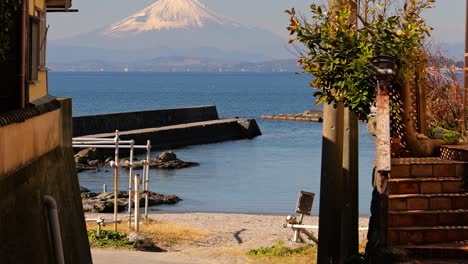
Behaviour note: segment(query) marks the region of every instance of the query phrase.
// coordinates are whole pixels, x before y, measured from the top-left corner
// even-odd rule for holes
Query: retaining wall
[[[92,263],[81,201],[80,192],[71,143],[71,99],[62,99],[58,109],[31,117],[26,117],[19,122],[0,126],[1,133],[0,144],[0,166],[5,161],[13,167],[7,170],[0,170],[0,237],[2,241],[0,248],[1,263],[55,263],[54,250],[47,211],[44,205],[44,195],[53,196],[57,203],[60,227],[65,263]],[[22,159],[4,156],[23,152]]]

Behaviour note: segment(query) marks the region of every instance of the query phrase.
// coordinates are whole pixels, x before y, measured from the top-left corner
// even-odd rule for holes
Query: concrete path
[[[153,252],[131,251],[123,250],[101,249],[91,249],[94,264],[141,264],[139,263],[150,264],[154,263],[161,264],[199,264],[203,263],[183,256],[177,255],[177,253],[157,253]]]

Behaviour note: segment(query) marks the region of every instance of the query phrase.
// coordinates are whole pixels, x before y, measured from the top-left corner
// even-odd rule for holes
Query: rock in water
[[[155,159],[162,162],[167,162],[177,160],[177,157],[175,153],[171,151],[166,151],[162,153]]]
[[[101,193],[99,194],[91,192],[87,193],[83,191],[82,196],[83,211],[87,212],[100,213],[109,213],[113,212],[114,208],[114,193]],[[149,192],[149,206],[159,205],[164,204],[175,204],[183,200],[175,195],[164,195],[152,192]],[[119,191],[118,195],[117,204],[119,212],[126,210],[128,207],[128,192],[124,191]],[[146,195],[142,194],[140,200],[140,206],[144,206],[145,202],[145,196]]]

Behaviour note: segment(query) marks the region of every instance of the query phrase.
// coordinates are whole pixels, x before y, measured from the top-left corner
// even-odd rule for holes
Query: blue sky
[[[73,8],[80,9],[80,13],[49,13],[48,20],[51,25],[49,35],[52,40],[98,29],[118,21],[140,10],[156,1],[154,0],[73,0]],[[199,0],[212,10],[220,14],[231,18],[245,25],[261,27],[287,38],[288,16],[283,11],[291,7],[307,12],[307,7],[312,3],[320,3],[324,1],[300,0]],[[428,10],[425,15],[430,25],[436,29],[433,33],[434,42],[464,43],[465,5],[465,0],[437,0],[435,9]]]

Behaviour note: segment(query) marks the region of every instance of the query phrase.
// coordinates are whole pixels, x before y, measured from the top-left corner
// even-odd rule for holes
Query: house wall
[[[5,175],[25,165],[58,147],[60,143],[61,130],[60,121],[60,110],[57,110],[32,118],[22,123],[12,124],[4,127],[0,127],[0,158],[0,175]]]
[[[38,69],[38,80],[33,82],[29,82],[29,101],[31,102],[44,96],[48,94],[47,69]],[[39,16],[38,9],[45,11],[46,9],[46,0],[29,0],[29,16]]]
[[[30,83],[29,88],[29,101],[32,102],[48,94],[47,79],[47,70],[41,68],[38,72],[38,81],[33,83]]]
[[[27,116],[26,110],[18,110],[12,114],[6,113],[0,114],[0,224],[0,236],[2,240],[0,247],[1,263],[55,263],[52,239],[47,211],[44,205],[44,195],[51,195],[57,202],[61,234],[65,259],[65,263],[92,263],[86,231],[78,181],[71,145],[71,99],[60,99],[60,108],[30,118],[26,117],[22,122],[14,122],[8,125],[8,120],[14,120],[23,115]]]

